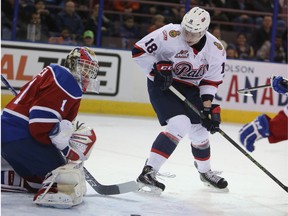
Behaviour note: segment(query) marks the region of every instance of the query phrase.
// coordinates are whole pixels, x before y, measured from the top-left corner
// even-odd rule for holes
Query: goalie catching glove
[[[61,122],[57,123],[51,131],[49,136],[53,144],[60,150],[61,150],[65,157],[70,160],[75,161],[79,160],[83,161],[88,159],[93,148],[94,144],[96,141],[96,136],[94,131],[92,128],[83,126],[83,124],[79,125],[77,124],[75,129],[70,121],[66,120],[62,120]]]

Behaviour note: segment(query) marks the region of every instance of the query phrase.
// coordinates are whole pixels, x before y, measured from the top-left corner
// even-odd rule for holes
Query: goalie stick
[[[1,80],[4,84],[15,97],[17,94],[18,94],[15,89],[11,86],[4,76],[1,74]]]
[[[253,96],[251,93],[251,91],[253,91],[263,88],[267,88],[271,87],[271,84],[265,84],[267,85],[262,85],[248,88],[240,89],[236,92],[238,92],[238,94],[242,94],[246,96]]]
[[[103,185],[99,183],[85,167],[83,167],[85,175],[85,178],[86,180],[93,189],[98,193],[104,195],[113,195],[131,192],[139,189],[137,184],[136,181],[131,181],[119,184],[109,185]],[[17,95],[17,91],[13,88],[2,74],[1,75],[1,80],[4,84],[10,91],[15,97]]]
[[[266,84],[264,85],[263,85],[252,87],[241,89],[240,88],[237,92],[239,93],[237,94],[242,94],[246,96],[254,96],[251,93],[251,91],[255,91],[259,89],[266,88],[270,88],[271,86],[271,84]],[[283,82],[282,84],[286,86],[287,89],[288,87],[288,80],[283,78]],[[276,76],[273,76],[273,80],[275,77]]]
[[[285,185],[280,181],[272,174],[265,168],[259,163],[249,154],[242,148],[231,138],[222,130],[221,131],[220,127],[218,132],[225,138],[234,146],[251,161],[259,168],[271,178],[275,182],[282,188],[287,192],[288,192],[288,187]],[[188,101],[184,95],[183,95],[176,89],[171,85],[169,88],[173,93],[177,96],[194,111],[197,115],[201,117],[201,119],[205,119],[206,117],[204,114],[199,111],[197,107],[192,104],[189,100]]]
[[[138,185],[135,181],[131,181],[118,184],[110,185],[103,185],[98,182],[87,170],[84,166],[83,169],[84,167],[85,177],[86,180],[95,191],[97,191],[97,193],[104,195],[112,195],[126,193],[134,191],[136,191],[139,189]]]

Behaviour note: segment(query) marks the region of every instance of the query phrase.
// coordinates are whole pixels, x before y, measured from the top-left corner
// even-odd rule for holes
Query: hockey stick
[[[97,191],[97,193],[104,195],[112,195],[126,193],[134,191],[136,191],[139,189],[138,185],[135,181],[131,181],[118,184],[110,185],[103,185],[98,182],[87,170],[84,166],[85,178],[86,180],[95,191]]]
[[[265,84],[267,85],[263,85],[247,88],[243,89],[239,89],[237,92],[240,94],[242,94],[248,96],[253,96],[251,93],[251,91],[253,91],[263,88],[267,88],[271,87],[271,84]]]
[[[12,87],[3,75],[1,73],[1,80],[4,84],[15,97],[17,94],[16,90]]]
[[[271,87],[271,84],[264,84],[266,85],[262,85],[248,88],[243,89],[239,89],[237,92],[240,94],[242,94],[246,96],[254,96],[251,93],[251,91],[253,91],[263,88],[267,88]],[[287,89],[288,87],[288,80],[284,78],[283,77],[282,85],[284,85]],[[273,76],[273,80],[275,77],[276,76]]]
[[[138,190],[138,185],[135,181],[131,181],[119,184],[109,185],[103,185],[98,182],[84,166],[85,179],[93,189],[98,193],[104,195],[113,195],[130,192]],[[16,90],[12,87],[2,74],[1,75],[1,80],[14,96],[15,96],[18,94]]]
[[[250,160],[259,168],[265,173],[273,180],[282,188],[287,192],[288,192],[288,187],[286,186],[281,182],[273,175],[266,169],[260,164],[249,154],[241,147],[231,138],[222,130],[221,131],[220,127],[218,132],[225,138],[234,146],[243,154]],[[192,104],[189,100],[188,101],[184,95],[183,95],[176,89],[172,86],[170,86],[169,89],[194,111],[195,113],[201,117],[201,119],[205,119],[206,117],[204,114],[199,111],[197,107]]]

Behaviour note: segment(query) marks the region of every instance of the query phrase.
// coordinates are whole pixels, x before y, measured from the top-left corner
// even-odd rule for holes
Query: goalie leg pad
[[[86,186],[85,178],[83,168],[83,163],[69,163],[56,169],[49,173],[46,178],[43,182],[42,187],[34,197],[33,202],[40,206],[60,208],[70,208],[73,206],[81,204],[83,200],[83,197],[87,191]]]
[[[18,193],[25,192],[37,192],[37,190],[42,187],[41,186],[40,182],[42,182],[39,178],[35,177],[29,177],[24,178],[19,175],[19,174],[15,172],[11,165],[2,157],[1,158],[1,191],[6,192],[20,192]]]

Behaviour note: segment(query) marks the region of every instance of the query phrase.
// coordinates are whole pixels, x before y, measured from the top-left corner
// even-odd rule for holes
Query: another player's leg
[[[147,161],[144,167],[142,172],[139,176],[137,180],[141,189],[141,190],[148,191],[145,187],[148,187],[150,191],[154,193],[160,193],[165,190],[165,185],[157,180],[156,176],[161,167],[175,150],[179,142],[185,135],[189,129],[191,124],[189,118],[183,115],[178,115],[168,120],[168,124],[166,128],[165,132],[161,132],[157,137],[153,144],[151,149],[150,156]]]
[[[227,188],[228,184],[226,180],[220,176],[219,177],[218,173],[211,170],[210,157],[210,146],[208,136],[209,136],[208,131],[199,124],[194,124],[196,125],[192,125],[192,129],[189,133],[189,137],[191,141],[191,146],[193,157],[194,155],[195,163],[194,161],[195,166],[199,172],[201,181],[206,185],[217,189],[223,189]]]

